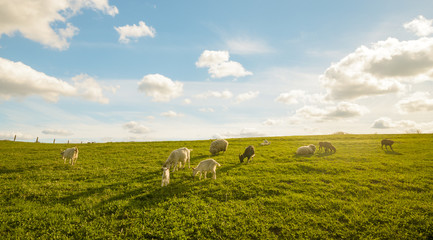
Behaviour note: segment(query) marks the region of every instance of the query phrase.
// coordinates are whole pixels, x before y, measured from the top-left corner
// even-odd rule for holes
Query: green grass
[[[194,149],[191,155],[191,165],[195,166],[202,160],[209,158],[209,141],[84,144],[79,145],[79,158],[76,165],[63,164],[59,150],[75,145],[57,144],[42,144],[0,141],[0,233],[2,239],[122,239],[127,238],[180,239],[433,239],[433,134],[408,134],[403,135],[343,135],[280,137],[266,138],[272,144],[268,146],[258,146],[264,138],[229,139],[229,150],[225,153],[212,157],[222,165],[217,170],[217,179],[193,180],[190,170],[181,170],[171,174],[170,185],[161,188],[161,166],[172,150],[185,146]],[[296,147],[326,140],[332,142],[337,149],[335,154],[317,153],[311,156],[295,156]],[[250,144],[256,145],[256,157],[248,164],[240,164],[237,156]],[[395,152],[385,152],[379,147],[382,138],[390,138],[398,142],[393,145]]]

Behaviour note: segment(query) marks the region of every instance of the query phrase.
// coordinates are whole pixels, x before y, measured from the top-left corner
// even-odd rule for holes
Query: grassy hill
[[[202,141],[86,144],[79,144],[79,158],[75,166],[64,164],[59,150],[76,145],[56,144],[43,144],[0,141],[0,233],[2,238],[25,239],[39,238],[50,239],[63,238],[82,239],[141,238],[168,239],[333,239],[433,239],[433,134],[407,134],[403,135],[342,135],[279,137],[266,138],[272,144],[268,146],[258,146],[265,138],[229,139],[229,147],[226,153],[212,157],[222,165],[217,170],[217,179],[193,180],[190,169],[181,170],[172,174],[170,183],[167,187],[161,188],[161,167],[171,151],[184,146],[194,150],[191,155],[191,165],[195,166],[202,160],[208,159],[210,140]],[[295,156],[296,147],[326,140],[332,142],[337,149],[336,154],[318,153],[311,156]],[[256,157],[248,164],[240,164],[237,156],[249,145],[256,146]],[[389,138],[398,142],[393,145],[395,152],[386,152],[379,147],[382,138]]]

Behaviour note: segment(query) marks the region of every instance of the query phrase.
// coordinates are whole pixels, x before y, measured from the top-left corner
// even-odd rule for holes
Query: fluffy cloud
[[[79,75],[73,78],[74,86],[68,83],[35,70],[32,68],[20,62],[14,62],[0,57],[0,85],[2,86],[0,89],[0,98],[8,100],[12,97],[23,97],[31,95],[41,95],[46,101],[56,102],[60,96],[79,96],[89,100],[106,104],[110,101],[103,96],[101,87],[95,80],[85,75]]]
[[[146,25],[144,21],[140,21],[138,26],[134,24],[135,25],[127,25],[119,27],[114,27],[115,29],[119,34],[119,42],[124,43],[129,43],[131,38],[137,39],[138,38],[147,36],[154,37],[156,32],[154,28]]]
[[[380,129],[395,129],[399,130],[403,132],[411,133],[426,132],[432,132],[433,130],[433,122],[428,122],[418,123],[414,121],[408,120],[404,120],[394,121],[391,119],[386,117],[382,117],[374,121],[371,127],[373,128]]]
[[[293,90],[287,93],[282,93],[274,100],[277,102],[279,102],[287,104],[296,104],[298,103],[298,99],[303,99],[305,96],[305,92],[301,90]]]
[[[229,99],[233,97],[233,93],[228,90],[225,90],[221,92],[217,91],[208,91],[204,93],[196,95],[195,97],[201,99],[206,99],[212,97],[216,98]]]
[[[205,50],[201,55],[195,65],[200,68],[206,67],[209,68],[208,71],[212,78],[221,78],[230,76],[239,77],[247,76],[253,74],[250,72],[245,70],[241,64],[237,62],[229,60],[230,56],[228,51],[213,51]]]
[[[313,119],[317,121],[326,121],[343,119],[356,117],[361,116],[368,112],[368,110],[366,107],[351,103],[347,102],[341,102],[336,105],[337,106],[333,106],[322,108],[311,106],[306,106],[296,111],[296,116],[306,119]]]
[[[331,65],[320,78],[323,85],[327,91],[327,99],[339,100],[352,99],[376,95],[401,92],[407,89],[405,83],[414,83],[431,80],[433,76],[433,38],[421,38],[417,40],[406,41],[402,41],[392,38],[386,40],[377,42],[370,48],[363,46],[359,47],[355,52],[350,54],[337,63]]]
[[[124,124],[123,127],[123,128],[128,130],[130,133],[139,134],[145,134],[150,132],[150,129],[141,124],[134,121],[130,121],[130,122]]]
[[[250,100],[257,97],[259,95],[259,91],[250,91],[245,93],[239,94],[236,98],[236,103],[239,103],[245,101]]]
[[[43,134],[52,135],[64,136],[68,136],[73,135],[73,133],[67,130],[61,129],[47,129],[42,131]]]
[[[108,5],[108,0],[77,0],[73,1],[59,0],[20,0],[19,2],[13,1],[2,1],[0,9],[0,35],[5,34],[12,37],[16,32],[20,32],[24,37],[40,43],[49,47],[61,50],[67,49],[70,46],[68,40],[78,33],[78,29],[68,22],[68,18],[79,13],[81,9],[85,8],[103,12],[114,17],[118,12],[117,7]],[[55,27],[63,25],[65,27]]]
[[[109,99],[103,96],[102,87],[100,86],[98,82],[91,77],[85,74],[81,74],[72,78],[77,93],[75,94],[78,95],[88,100],[98,102],[103,104],[107,104],[109,103]]]
[[[424,37],[429,35],[433,33],[433,28],[432,23],[433,25],[433,20],[429,20],[424,17],[425,16],[420,15],[415,19],[410,22],[408,22],[403,25],[405,29],[406,29],[414,33],[418,36],[420,37]]]
[[[183,114],[174,112],[175,111],[169,110],[171,111],[161,113],[161,116],[172,118],[185,116]]]
[[[396,105],[399,110],[400,113],[425,112],[428,111],[433,111],[433,98],[432,98],[430,93],[426,92],[416,92],[411,96],[407,98],[400,100]]]
[[[158,74],[151,74],[144,76],[142,80],[138,84],[138,89],[143,92],[147,95],[152,97],[152,101],[157,102],[167,102],[174,98],[178,97],[182,94],[183,90],[183,83],[177,81],[173,81],[165,76]]]
[[[214,112],[215,110],[214,109],[209,107],[210,108],[200,108],[199,111],[202,112]]]

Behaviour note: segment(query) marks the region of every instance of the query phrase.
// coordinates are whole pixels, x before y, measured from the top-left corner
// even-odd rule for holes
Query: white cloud
[[[245,70],[243,66],[239,62],[229,61],[230,56],[228,51],[213,51],[205,50],[201,55],[195,65],[200,68],[207,67],[208,71],[212,78],[221,78],[230,76],[239,77],[247,76],[253,74],[250,72]]]
[[[399,93],[404,92],[407,88],[407,84],[432,80],[433,76],[433,38],[421,38],[417,40],[406,41],[402,41],[392,38],[386,40],[377,42],[370,48],[363,46],[359,47],[355,52],[350,54],[337,63],[331,65],[320,78],[323,85],[327,91],[327,99],[341,100],[358,98],[389,93]]]
[[[428,20],[423,16],[421,15],[419,16],[410,22],[408,22],[403,25],[405,29],[406,29],[414,33],[418,36],[420,37],[424,37],[429,35],[433,33],[433,28],[432,23],[433,25],[433,19]]]
[[[187,98],[183,100],[183,103],[186,104],[191,104],[192,103],[191,99]]]
[[[407,98],[400,100],[396,105],[399,110],[399,112],[405,114],[405,113],[422,112],[433,111],[433,99],[430,93],[426,92],[417,92]]]
[[[132,25],[127,25],[119,27],[114,27],[115,29],[119,34],[119,42],[124,43],[126,44],[130,42],[131,38],[137,39],[141,37],[144,37],[149,36],[153,38],[154,37],[156,32],[154,28],[146,25],[144,21],[140,21],[138,26],[134,24],[131,26]]]
[[[61,129],[47,129],[42,131],[43,134],[51,135],[68,136],[73,135],[73,133],[67,130]]]
[[[250,100],[257,97],[259,95],[259,91],[250,91],[245,93],[239,94],[236,98],[236,103],[239,103],[245,101]]]
[[[251,54],[260,54],[267,53],[275,51],[263,41],[255,40],[248,38],[243,37],[245,38],[240,38],[230,39],[226,41],[227,46],[231,53],[240,54],[246,55]]]
[[[152,101],[157,102],[167,102],[174,98],[178,97],[182,94],[183,90],[183,83],[177,81],[173,81],[165,76],[158,74],[150,74],[143,77],[142,79],[138,84],[138,89],[143,92],[147,95],[152,97]]]
[[[161,116],[172,118],[185,116],[183,114],[174,112],[174,111],[171,110],[166,112],[161,113]]]
[[[296,104],[298,103],[298,99],[304,99],[305,97],[305,92],[301,90],[293,90],[287,93],[281,93],[275,100],[276,102],[280,102],[286,104]]]
[[[228,90],[225,90],[221,92],[217,91],[208,91],[204,93],[196,95],[195,96],[196,98],[201,99],[206,99],[212,97],[225,99],[229,99],[233,97],[233,93]]]
[[[109,99],[103,96],[102,88],[97,81],[96,81],[91,77],[85,74],[81,74],[72,78],[74,85],[76,89],[77,95],[81,96],[86,99],[92,101],[98,102],[103,104],[107,104],[109,103]]]
[[[61,50],[66,50],[69,46],[69,40],[80,31],[67,20],[69,18],[81,12],[81,9],[86,8],[102,12],[109,15],[114,16],[118,13],[118,9],[114,6],[110,6],[107,0],[77,0],[73,1],[49,0],[20,0],[19,2],[13,1],[2,1],[0,9],[0,35],[5,34],[12,37],[16,32],[20,32],[24,37],[40,43],[46,46]],[[58,27],[64,24],[64,28]]]
[[[433,130],[433,120],[432,122],[428,122],[418,123],[414,121],[410,120],[404,120],[394,121],[391,119],[386,117],[382,117],[374,121],[371,127],[373,128],[380,129],[396,129],[401,131],[402,132],[412,133],[425,132],[432,132]]]
[[[2,139],[13,140],[16,135],[16,141],[25,140],[34,140],[37,138],[33,136],[28,134],[24,134],[20,132],[0,132],[0,139]]]
[[[147,127],[141,124],[134,121],[130,121],[130,122],[124,124],[123,127],[123,128],[128,130],[130,133],[139,134],[145,134],[150,132],[150,129]]]
[[[336,106],[332,106],[323,108],[319,108],[314,106],[305,106],[300,109],[296,110],[296,116],[306,119],[312,119],[318,121],[328,121],[344,119],[356,117],[363,115],[369,111],[366,107],[357,104],[346,102],[339,102]]]
[[[79,96],[89,100],[107,104],[110,101],[102,95],[102,89],[98,83],[93,79],[84,74],[72,78],[74,85],[72,85],[66,82],[37,71],[30,67],[20,62],[14,62],[0,57],[0,97],[7,100],[13,97],[25,97],[31,95],[39,95],[48,101],[55,102],[58,100],[59,96]]]

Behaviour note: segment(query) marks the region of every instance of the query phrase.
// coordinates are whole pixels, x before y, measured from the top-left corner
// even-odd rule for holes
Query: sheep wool
[[[187,161],[190,168],[190,151],[193,151],[185,147],[184,147],[172,151],[168,158],[162,167],[171,168],[173,173],[178,167],[179,164],[181,168],[185,167]],[[183,165],[183,167],[182,167],[182,163]]]
[[[79,152],[77,147],[72,147],[74,148],[69,148],[61,152],[61,155],[64,161],[65,164],[66,162],[66,160],[69,159],[70,164],[73,165],[75,165],[74,164],[78,158],[78,152]]]
[[[201,180],[202,173],[204,173],[204,177],[206,180],[206,176],[207,172],[212,172],[213,174],[213,179],[216,179],[216,167],[222,166],[221,165],[213,159],[206,159],[208,160],[204,160],[199,163],[196,168],[192,168],[193,172],[193,177],[195,177],[197,173],[200,173],[200,175],[199,179]]]
[[[227,151],[228,146],[229,142],[224,139],[219,139],[214,141],[213,141],[210,146],[210,148],[209,150],[212,155],[214,155],[222,151],[224,152]]]
[[[314,153],[316,149],[315,145],[311,144],[307,146],[302,146],[297,149],[296,154],[299,155],[305,155],[314,154]]]

